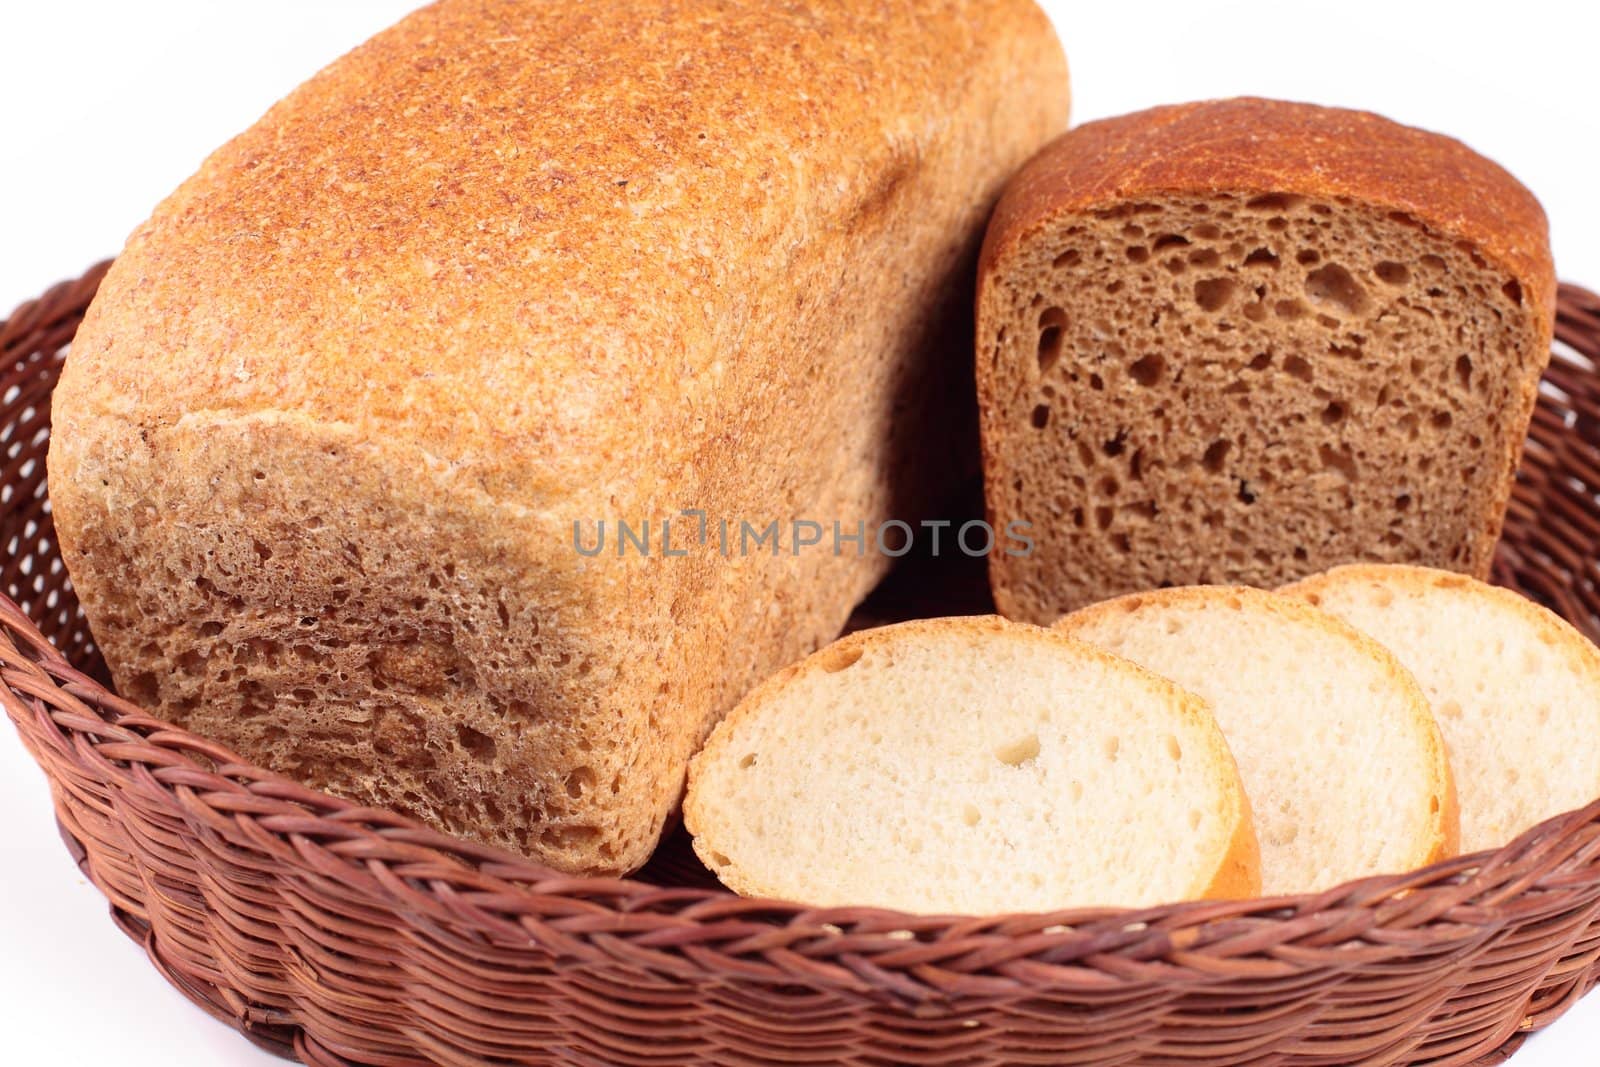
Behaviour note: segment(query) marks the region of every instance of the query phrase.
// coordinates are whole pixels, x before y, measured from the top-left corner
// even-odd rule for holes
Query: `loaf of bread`
[[[1600,798],[1600,651],[1568,622],[1519,594],[1449,572],[1398,565],[1350,565],[1293,584],[1282,590],[1343,618],[1390,648],[1410,668],[1429,696],[1451,756],[1460,796],[1461,846],[1467,853],[1499,847],[1539,822]]]
[[[682,1],[445,0],[416,13],[324,70],[215,155],[134,233],[80,329],[57,394],[49,476],[63,556],[122,694],[302,781],[578,872],[623,872],[644,862],[680,798],[688,756],[752,683],[833,637],[889,560],[850,541],[809,546],[811,521],[843,533],[925,515],[973,453],[970,290],[983,225],[1006,177],[1066,125],[1066,66],[1048,21],[1030,0]],[[739,545],[742,521],[781,540]]]
[[[1055,629],[1128,658],[1207,700],[1239,764],[1259,835],[1263,890],[1267,894],[1311,892],[1362,876],[1409,871],[1455,853],[1459,827],[1455,793],[1444,743],[1419,684],[1388,650],[1338,619],[1294,599],[1244,587],[1176,588],[1126,596],[1085,608],[1060,620]]]
[[[1250,896],[1260,889],[1256,845],[1237,767],[1212,716],[1199,699],[1131,664],[1049,630],[988,616],[915,621],[852,634],[773,677],[744,698],[693,761],[683,815],[701,859],[735,891],[825,906],[882,906],[911,911],[985,914],[1092,906],[1140,906],[1190,898]]]
[[[1489,566],[1552,334],[1555,287],[1544,214],[1533,196],[1504,170],[1453,140],[1361,113],[1251,98],[1167,107],[1081,126],[1046,149],[1009,185],[990,227],[980,265],[977,368],[988,509],[997,523],[1029,522],[1035,552],[991,557],[991,584],[1001,613],[1042,623],[1102,598],[1159,586],[1217,582],[1269,586],[1358,559],[1420,562],[1482,576]]]

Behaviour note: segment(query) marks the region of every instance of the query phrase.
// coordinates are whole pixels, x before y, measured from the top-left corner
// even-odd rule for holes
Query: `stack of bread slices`
[[[1537,822],[1600,797],[1600,651],[1561,618],[1515,593],[1455,573],[1402,565],[1349,565],[1268,592],[1240,586],[1192,586],[1121,596],[1072,612],[1048,628],[990,617],[920,620],[852,634],[768,680],[719,726],[692,766],[684,816],[703,860],[734,890],[828,905],[877,905],[922,912],[1045,911],[1083,906],[1142,906],[1182,899],[1315,892],[1355,878],[1407,871],[1464,852],[1498,847]]]

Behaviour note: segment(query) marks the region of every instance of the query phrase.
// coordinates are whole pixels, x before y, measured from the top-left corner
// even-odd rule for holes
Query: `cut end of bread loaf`
[[[1549,343],[1553,278],[1538,204],[1506,174],[1452,140],[1354,113],[1260,101],[1234,101],[1152,112],[1082,127],[1047,149],[1011,186],[991,228],[980,284],[978,347],[988,505],[998,522],[1029,522],[1037,548],[1030,557],[994,557],[991,570],[996,600],[1005,615],[1040,622],[1106,597],[1160,586],[1231,582],[1268,587],[1354,559],[1423,562],[1481,575],[1489,564]],[[1499,228],[1484,236],[1462,230],[1449,197],[1470,196]],[[1429,166],[1471,176],[1458,190],[1441,183]]]
[[[1452,759],[1461,804],[1461,847],[1466,853],[1500,847],[1544,819],[1587,805],[1600,795],[1600,650],[1556,614],[1516,593],[1446,571],[1398,565],[1350,565],[1291,585],[1282,590],[1340,617],[1390,648],[1418,679],[1430,699]]]
[[[1411,870],[1453,854],[1457,839],[1457,813],[1445,748],[1418,683],[1389,652],[1338,619],[1292,599],[1244,587],[1190,587],[1124,596],[1066,616],[1055,629],[1141,664],[1208,701],[1238,761],[1260,839],[1263,891],[1273,894],[1316,891],[1358,877]]]
[[[777,897],[822,906],[879,906],[914,912],[989,913],[1056,910],[1084,906],[1139,906],[1204,896],[1248,896],[1260,888],[1255,843],[1234,760],[1201,701],[1137,667],[1059,634],[994,618],[922,620],[853,634],[771,679],[740,703],[692,764],[684,817],[699,855],[728,886],[744,894]]]

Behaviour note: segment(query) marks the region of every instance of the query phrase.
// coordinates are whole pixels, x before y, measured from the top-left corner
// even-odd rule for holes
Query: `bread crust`
[[[1011,639],[1069,646],[1077,654],[1143,677],[1146,682],[1168,692],[1191,725],[1199,727],[1211,740],[1211,757],[1234,770],[1220,817],[1233,829],[1227,846],[1219,855],[1215,870],[1200,874],[1183,899],[1239,899],[1258,895],[1261,889],[1260,854],[1248,799],[1239,782],[1236,762],[1205,701],[1168,680],[1090,644],[1049,629],[992,615],[918,619],[851,633],[778,672],[751,691],[718,726],[699,753],[691,760],[683,816],[697,854],[727,887],[744,896],[783,898],[783,887],[763,882],[744,869],[717,863],[712,839],[718,819],[715,801],[696,788],[705,768],[725,758],[735,730],[744,718],[760,714],[761,708],[780,690],[809,673],[832,670],[841,658],[848,660],[874,648],[888,647],[907,634],[1003,634]]]
[[[1486,512],[1471,525],[1467,571],[1487,578],[1534,403],[1553,334],[1556,287],[1546,216],[1536,198],[1506,170],[1451,137],[1406,126],[1371,113],[1256,98],[1239,98],[1172,105],[1085,124],[1047,145],[1009,184],[991,220],[980,259],[977,322],[980,355],[1002,325],[1002,310],[985,302],[991,280],[1006,275],[1032,241],[1062,219],[1153,197],[1223,194],[1246,196],[1283,192],[1314,199],[1352,201],[1385,209],[1401,221],[1465,246],[1519,282],[1529,350],[1521,354],[1509,428],[1490,442],[1504,457],[1478,473],[1491,482]],[[1003,471],[1011,427],[990,424],[988,412],[998,409],[999,372],[989,359],[978,359],[977,372],[985,472]],[[1015,564],[1000,556],[991,559],[991,585],[999,608],[1008,615],[1031,619],[1035,604],[1006,581]]]
[[[1505,169],[1450,136],[1406,126],[1373,113],[1260,98],[1246,97],[1169,105],[1080,125],[1042,150],[1008,185],[989,226],[980,262],[980,277],[989,274],[1046,220],[1155,194],[1288,191],[1314,198],[1344,198],[1383,205],[1410,215],[1427,227],[1474,244],[1482,255],[1525,283],[1530,323],[1543,324],[1546,349],[1553,327],[1556,284],[1545,213],[1535,196]]]
[[[661,558],[660,522],[697,507],[711,520],[916,521],[948,490],[972,437],[967,290],[986,216],[1006,175],[1066,124],[1066,65],[1047,19],[1031,0],[847,3],[446,0],[419,11],[318,74],[213,156],[134,233],[91,306],[56,394],[49,477],[63,555],[123,694],[311,785],[398,810],[569,871],[619,873],[644,863],[681,794],[686,757],[749,684],[834,635],[889,562],[877,552],[725,559],[711,546],[682,559]],[[574,526],[651,521],[656,556],[590,559],[576,552]]]
[[[1222,900],[1247,899],[1259,896],[1262,890],[1261,855],[1248,795],[1240,788],[1235,795],[1241,811],[1232,840],[1209,885],[1194,893],[1194,899]]]
[[[1161,608],[1209,606],[1224,598],[1234,598],[1255,610],[1327,632],[1358,648],[1361,654],[1379,664],[1383,673],[1402,691],[1411,714],[1411,724],[1423,740],[1428,756],[1427,789],[1441,799],[1438,810],[1429,812],[1425,831],[1415,842],[1404,869],[1419,868],[1457,854],[1460,839],[1459,808],[1453,774],[1443,738],[1428,699],[1415,678],[1385,646],[1335,616],[1293,597],[1244,586],[1194,586],[1170,588],[1120,596],[1070,613],[1055,624],[1055,628],[1068,634],[1099,619],[1151,605]]]

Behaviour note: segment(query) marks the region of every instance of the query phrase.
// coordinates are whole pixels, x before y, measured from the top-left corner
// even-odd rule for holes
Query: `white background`
[[[1550,216],[1558,270],[1564,278],[1600,287],[1600,187],[1594,47],[1600,16],[1577,13],[1594,5],[1537,0],[1509,3],[1245,3],[1203,0],[1141,3],[1047,1],[1073,66],[1074,122],[1180,100],[1248,93],[1366,108],[1459,137],[1504,164],[1540,196]],[[328,61],[415,6],[408,0],[276,0],[272,3],[165,0],[113,2],[0,0],[0,313],[106,255],[212,148],[253,121],[274,100]],[[0,876],[0,1015],[8,1063],[262,1065],[276,1062],[187,1004],[107,920],[103,899],[80,878],[57,839],[42,778],[8,727],[0,727],[0,810],[6,814],[5,871]],[[1599,994],[1526,1047],[1512,1067],[1567,1067],[1600,1059]]]

